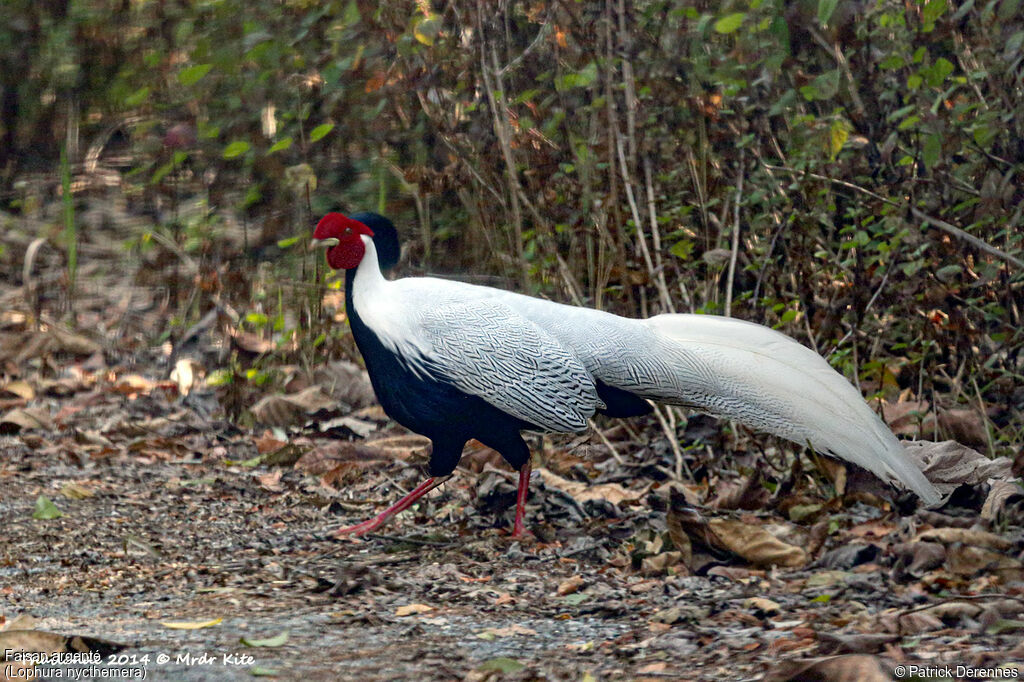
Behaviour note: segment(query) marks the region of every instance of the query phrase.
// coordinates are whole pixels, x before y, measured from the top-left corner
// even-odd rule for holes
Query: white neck
[[[380,270],[378,256],[372,238],[360,234],[365,250],[364,254],[357,267],[353,283],[354,288],[353,299],[361,315],[365,307],[358,304],[359,300],[367,301],[373,296],[372,292],[387,284]]]

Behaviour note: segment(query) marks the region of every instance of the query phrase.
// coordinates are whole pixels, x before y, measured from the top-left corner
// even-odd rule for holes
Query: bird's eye
[[[352,228],[350,227],[346,227],[344,231],[344,234],[347,236],[352,234],[353,232]]]

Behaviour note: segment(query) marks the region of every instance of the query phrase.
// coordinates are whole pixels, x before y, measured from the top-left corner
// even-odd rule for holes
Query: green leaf
[[[431,13],[427,16],[419,18],[414,24],[413,33],[416,40],[425,45],[432,46],[435,40],[440,33],[442,26],[442,20],[439,15]]]
[[[269,319],[265,314],[255,312],[247,314],[244,319],[247,322],[255,326],[260,327],[265,326]]]
[[[143,87],[126,97],[124,102],[127,107],[134,107],[140,105],[148,99],[150,92],[150,87]]]
[[[260,666],[254,666],[248,669],[251,675],[257,677],[275,677],[280,676],[281,672],[276,669]]]
[[[512,673],[521,671],[526,667],[525,664],[508,657],[497,657],[484,662],[476,669],[480,671],[490,672],[491,671],[503,673]]]
[[[818,0],[817,16],[820,26],[825,27],[831,18],[838,4],[838,0]]]
[[[292,146],[293,142],[293,138],[289,136],[278,141],[273,145],[269,149],[267,153],[270,154],[280,151],[287,150]]]
[[[683,239],[677,242],[670,247],[670,253],[675,256],[683,260],[689,260],[693,252],[694,244],[692,241]]]
[[[35,505],[35,509],[32,515],[34,519],[43,520],[50,520],[59,518],[63,516],[62,512],[57,508],[51,500],[41,494],[37,499]]]
[[[988,125],[983,123],[975,127],[973,131],[973,138],[978,145],[982,147],[987,147],[990,142],[995,138],[997,133]]]
[[[324,123],[313,129],[310,133],[310,141],[315,142],[320,140],[332,131],[335,126],[333,123]]]
[[[560,75],[555,77],[554,82],[557,91],[563,92],[572,88],[590,86],[596,79],[598,74],[596,62],[592,61],[579,71]]]
[[[287,630],[274,637],[263,639],[252,639],[245,637],[240,638],[240,643],[249,647],[279,647],[284,645],[289,640],[289,633]]]
[[[234,141],[227,145],[224,150],[223,155],[223,159],[230,159],[235,158],[247,152],[251,147],[250,143],[243,141]]]
[[[932,87],[940,87],[948,77],[955,69],[954,65],[948,60],[944,58],[939,58],[931,67],[923,71],[928,85]]]
[[[282,249],[288,248],[298,242],[301,237],[297,236],[290,238],[282,239],[277,242],[277,246]]]
[[[835,160],[848,139],[850,131],[852,127],[846,120],[838,118],[832,122],[830,127],[829,142],[829,152],[831,160]]]
[[[178,79],[181,84],[187,87],[196,83],[200,80],[211,70],[213,64],[197,64],[182,70],[178,75]]]
[[[925,26],[924,30],[929,33],[934,27],[935,21],[945,13],[947,9],[947,4],[946,0],[928,0],[925,4],[922,10],[922,20]]]
[[[904,58],[900,55],[891,55],[879,63],[879,68],[886,70],[891,70],[900,68],[904,66],[905,62]]]
[[[564,599],[567,604],[575,606],[580,604],[588,599],[589,595],[581,593],[574,593],[572,594],[566,595]]]
[[[746,14],[738,12],[729,14],[722,17],[715,21],[713,27],[716,32],[722,34],[727,34],[732,33],[739,29],[742,24]]]

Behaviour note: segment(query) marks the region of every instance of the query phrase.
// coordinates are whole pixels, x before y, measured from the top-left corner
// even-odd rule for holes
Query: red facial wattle
[[[349,218],[339,213],[329,213],[320,220],[314,232],[314,239],[322,240],[332,238],[337,239],[339,243],[327,250],[327,262],[333,269],[351,269],[357,267],[365,254],[365,246],[361,235],[373,236],[372,230],[361,222]]]

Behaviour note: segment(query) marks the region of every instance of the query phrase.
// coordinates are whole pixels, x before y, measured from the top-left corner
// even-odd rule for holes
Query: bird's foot
[[[377,530],[388,522],[391,518],[414,504],[419,498],[448,480],[449,476],[435,478],[429,478],[400,500],[380,514],[373,518],[355,525],[341,528],[334,532],[335,536],[353,535],[358,536]]]
[[[358,524],[338,529],[332,534],[339,537],[348,535],[359,536],[375,531],[387,523],[393,514],[386,515],[386,512]]]

